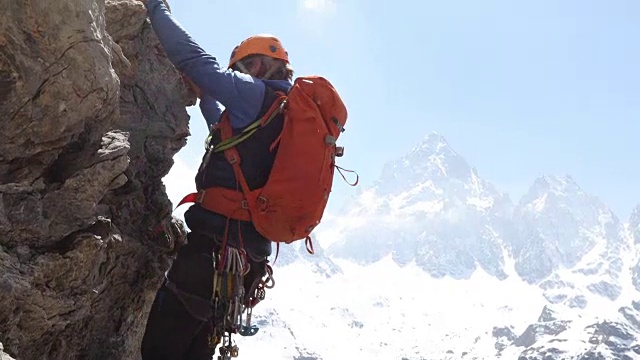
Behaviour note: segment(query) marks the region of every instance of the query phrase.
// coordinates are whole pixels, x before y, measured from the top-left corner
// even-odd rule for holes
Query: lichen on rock
[[[3,119],[0,129],[0,340],[4,345],[4,353],[18,359],[67,359],[71,358],[134,359],[139,357],[139,343],[154,293],[170,263],[175,239],[180,237],[181,223],[170,216],[172,206],[161,181],[173,165],[173,156],[187,143],[189,119],[185,107],[195,104],[195,96],[163,53],[147,19],[143,3],[133,0],[74,0],[61,2],[33,0],[0,0],[3,11],[0,15],[0,109]],[[153,231],[164,221],[169,236],[155,236]]]

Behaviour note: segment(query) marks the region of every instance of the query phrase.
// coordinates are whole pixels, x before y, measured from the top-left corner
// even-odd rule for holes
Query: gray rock
[[[571,322],[554,321],[543,323],[536,323],[531,325],[512,345],[524,347],[518,358],[520,360],[537,360],[541,359],[550,360],[571,359],[590,360],[619,359],[630,360],[636,358],[640,351],[640,345],[637,344],[638,334],[637,328],[625,323],[607,321],[597,322],[586,327],[580,335],[569,337],[563,334],[567,326],[572,326]],[[619,310],[626,317],[631,316],[635,317],[635,310],[630,307],[624,307]],[[588,344],[589,350],[584,351],[584,344]]]
[[[557,312],[548,306],[544,306],[544,307],[537,321],[540,322],[551,322],[559,320]]]
[[[314,272],[327,278],[342,273],[342,269],[327,256],[324,249],[312,233],[311,236],[312,241],[310,246],[303,239],[290,244],[281,243],[278,250],[275,245],[272,257],[273,265],[283,267],[291,264],[297,261],[302,260],[306,261],[308,266],[312,268]],[[277,260],[275,257],[277,251]],[[308,251],[311,250],[313,254]]]
[[[572,297],[567,303],[568,306],[572,308],[578,308],[585,309],[588,304],[586,297],[582,295],[577,295],[579,296]]]
[[[569,321],[560,320],[557,313],[553,309],[548,306],[545,306],[542,311],[536,323],[529,325],[521,335],[513,341],[513,346],[529,348],[536,344],[539,338],[546,336],[556,336],[567,330],[571,322]]]
[[[514,340],[513,345],[520,347],[530,347],[536,343],[541,336],[548,335],[554,336],[558,335],[566,330],[568,322],[566,321],[554,321],[552,322],[540,323],[529,325],[525,331],[518,338]]]
[[[587,285],[588,290],[589,290],[595,294],[608,298],[612,300],[616,300],[619,296],[622,290],[620,286],[615,284],[610,283],[605,281],[599,281],[599,282]]]
[[[512,328],[508,327],[494,327],[492,331],[492,336],[496,339],[496,343],[494,344],[494,348],[499,351],[503,350],[513,342],[517,337],[513,332]]]
[[[172,158],[184,145],[189,134],[186,107],[195,103],[195,97],[159,48],[159,44],[146,18],[146,10],[140,2],[133,0],[12,1],[0,0],[0,84],[0,110],[3,115],[3,125],[0,129],[0,316],[0,336],[7,352],[19,359],[67,359],[71,358],[138,359],[140,338],[155,291],[171,261],[171,254],[182,235],[182,224],[170,215],[171,206],[161,181],[173,164]],[[168,236],[155,236],[153,232],[162,223]]]

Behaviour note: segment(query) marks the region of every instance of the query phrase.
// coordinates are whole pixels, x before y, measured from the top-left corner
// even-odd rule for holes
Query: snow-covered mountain
[[[342,214],[341,222],[331,225],[336,236],[335,243],[327,250],[331,256],[344,257],[363,264],[375,262],[389,254],[401,265],[414,261],[425,271],[435,277],[449,276],[458,279],[468,278],[478,267],[501,279],[505,278],[503,253],[505,236],[513,228],[508,220],[512,207],[508,196],[496,190],[494,186],[479,177],[475,169],[471,168],[464,159],[451,148],[443,137],[437,134],[430,134],[407,155],[386,165],[379,180],[373,188],[364,190]]]
[[[542,288],[548,301],[555,304],[561,303],[571,307],[586,308],[590,294],[599,295],[592,301],[597,301],[602,298],[614,301],[620,297],[631,282],[628,266],[633,259],[632,255],[633,245],[624,225],[608,207],[595,197],[585,193],[569,176],[557,177],[546,176],[537,179],[529,191],[521,200],[514,212],[513,219],[517,232],[510,243],[510,251],[515,261],[515,269],[519,276],[533,284],[537,284]],[[634,299],[635,292],[630,292],[625,298],[630,301]]]
[[[276,287],[267,291],[267,299],[254,310],[254,319],[261,330],[254,338],[238,338],[241,359],[262,358],[266,352],[271,359],[323,360],[344,359],[475,359],[544,360],[640,359],[640,204],[627,220],[622,220],[597,198],[584,192],[570,176],[543,176],[535,179],[529,191],[516,203],[480,175],[436,133],[429,134],[406,155],[385,165],[379,180],[370,188],[359,189],[357,196],[347,202],[338,216],[328,216],[314,235],[315,255],[307,254],[303,242],[281,247],[274,271]]]

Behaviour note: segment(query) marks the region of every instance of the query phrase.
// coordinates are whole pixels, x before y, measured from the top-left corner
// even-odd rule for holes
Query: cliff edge
[[[0,7],[5,9],[0,15],[0,155],[0,340],[7,355],[17,359],[139,359],[139,344],[153,296],[169,266],[175,243],[181,239],[182,224],[171,216],[172,205],[168,199],[161,179],[171,169],[173,156],[187,143],[189,117],[184,107],[195,104],[195,96],[165,56],[147,19],[143,4],[134,0],[81,0],[57,1],[27,0],[0,0]]]

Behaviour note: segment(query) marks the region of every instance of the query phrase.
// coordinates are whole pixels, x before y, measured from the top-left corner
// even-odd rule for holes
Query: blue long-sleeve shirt
[[[199,107],[204,118],[207,124],[208,129],[210,130],[212,125],[218,122],[223,111],[221,104],[212,97],[206,94],[204,94],[200,100]]]
[[[287,92],[291,86],[291,82],[286,80],[262,80],[240,72],[222,68],[215,57],[205,52],[191,37],[187,32],[175,19],[161,0],[147,0],[148,15],[155,32],[168,58],[178,70],[190,78],[202,91],[204,95],[200,102],[200,108],[206,121],[209,126],[218,121],[223,107],[228,111],[232,127],[239,128],[246,126],[255,120],[263,104],[266,83],[273,88]]]

